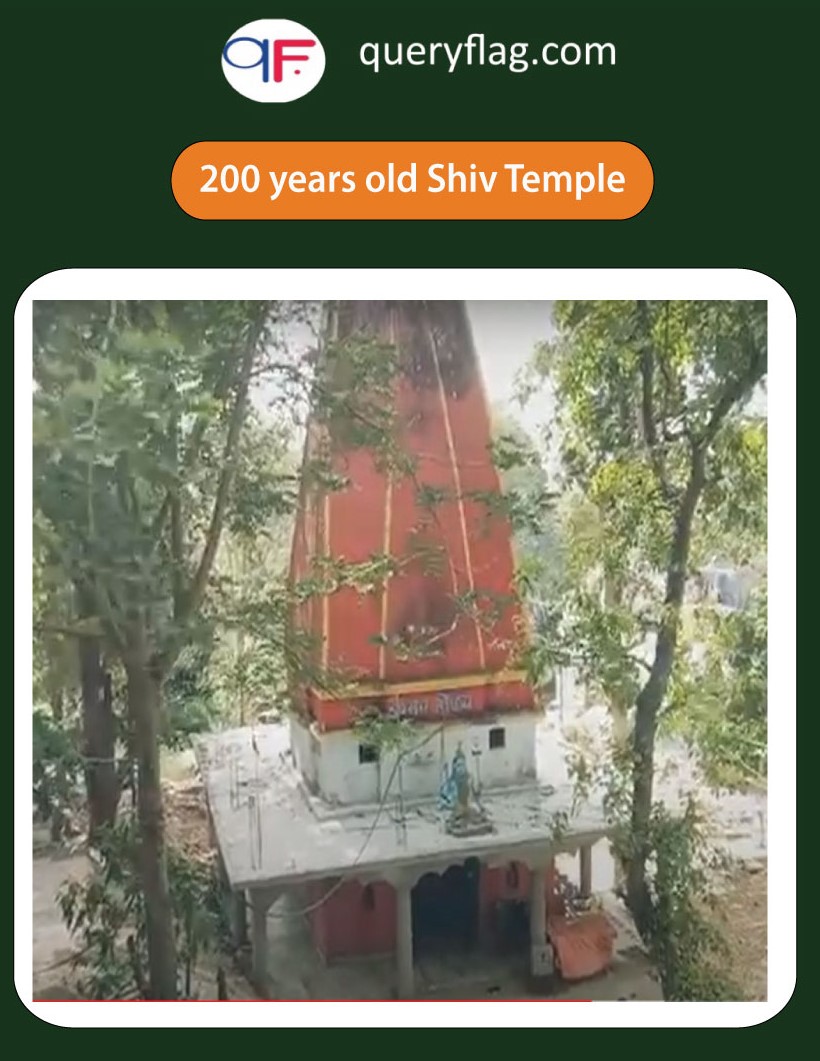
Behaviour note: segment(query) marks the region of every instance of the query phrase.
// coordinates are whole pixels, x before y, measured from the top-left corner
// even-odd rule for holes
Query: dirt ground
[[[201,783],[193,778],[178,781],[163,783],[166,819],[166,835],[169,843],[183,850],[192,858],[207,858],[213,854],[206,808]]]
[[[716,922],[721,929],[730,948],[730,966],[727,972],[747,1000],[765,1000],[767,991],[767,875],[765,863],[752,863],[738,868],[732,875],[727,889],[720,895],[715,912]]]

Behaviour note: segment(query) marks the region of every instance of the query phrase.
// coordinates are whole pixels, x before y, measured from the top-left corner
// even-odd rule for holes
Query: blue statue
[[[445,762],[442,768],[442,776],[439,794],[439,807],[442,809],[451,809],[454,805],[456,801],[457,792],[454,775],[451,771],[450,764]]]
[[[445,763],[442,768],[442,777],[439,794],[439,804],[441,808],[453,809],[457,804],[465,808],[469,801],[470,787],[470,778],[466,759],[460,743],[452,759],[452,764]]]

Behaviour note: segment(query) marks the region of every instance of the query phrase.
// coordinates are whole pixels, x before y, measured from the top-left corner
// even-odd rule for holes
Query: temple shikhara
[[[388,762],[360,762],[364,754],[354,723],[368,711],[418,722],[418,742],[432,738],[402,769],[402,793],[408,798],[435,796],[441,782],[441,761],[450,762],[458,749],[497,753],[482,756],[483,787],[521,783],[534,779],[536,703],[520,661],[525,622],[513,591],[514,575],[510,526],[499,510],[500,484],[492,459],[489,412],[463,306],[457,303],[345,303],[333,310],[329,330],[343,351],[345,341],[372,334],[398,351],[394,392],[396,445],[409,461],[409,470],[385,468],[385,455],[362,447],[352,450],[314,429],[307,440],[306,461],[315,461],[321,451],[346,486],[330,492],[304,485],[293,542],[292,581],[298,584],[328,560],[355,566],[381,556],[391,568],[374,593],[345,585],[323,596],[312,595],[298,608],[297,625],[312,634],[321,656],[322,688],[309,683],[295,694],[302,720],[293,722],[294,753],[301,772],[322,798],[343,804],[381,800]],[[345,691],[332,692],[334,679]]]
[[[307,430],[302,483],[291,552],[291,637],[305,664],[295,667],[289,704],[279,705],[282,721],[209,736],[198,751],[213,830],[228,887],[235,897],[239,938],[251,927],[254,977],[263,992],[270,985],[269,924],[281,902],[308,926],[313,945],[325,962],[392,954],[393,977],[383,997],[416,998],[418,964],[436,947],[522,955],[532,984],[579,980],[608,968],[614,956],[616,931],[612,917],[590,907],[592,847],[608,833],[599,807],[573,808],[569,786],[543,772],[558,752],[544,746],[544,705],[529,683],[524,663],[528,620],[516,594],[512,535],[492,454],[490,413],[464,302],[375,302],[329,303],[325,328],[328,385],[355,388],[355,350],[383,348],[393,368],[374,393],[387,429],[378,445],[366,412],[358,425],[326,413],[314,415]],[[568,893],[555,862],[577,852],[577,883]]]

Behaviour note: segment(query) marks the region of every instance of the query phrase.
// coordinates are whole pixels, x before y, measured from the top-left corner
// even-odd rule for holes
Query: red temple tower
[[[510,714],[533,715],[534,699],[519,660],[525,632],[521,609],[515,596],[511,527],[500,503],[500,482],[492,460],[490,416],[464,302],[349,302],[336,304],[331,310],[327,333],[342,362],[346,343],[377,343],[393,353],[395,372],[392,383],[393,429],[397,451],[407,458],[406,467],[386,467],[385,453],[335,437],[332,424],[312,422],[308,431],[303,484],[292,550],[291,579],[296,587],[339,560],[346,566],[382,561],[387,569],[376,589],[344,585],[308,595],[295,611],[295,626],[313,636],[317,674],[296,692],[314,736],[350,729],[360,712],[374,709],[419,720],[488,723]],[[338,490],[315,484],[308,470],[321,457],[345,485]],[[534,770],[527,754],[512,764],[510,781]],[[503,769],[486,779],[502,781]],[[308,776],[317,774],[306,762]]]

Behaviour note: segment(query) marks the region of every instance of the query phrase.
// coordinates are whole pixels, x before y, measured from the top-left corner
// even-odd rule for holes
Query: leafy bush
[[[73,729],[58,721],[46,710],[37,707],[33,714],[33,801],[36,814],[42,821],[51,823],[53,839],[59,839],[67,813],[76,805],[80,791],[82,772],[82,760],[77,748],[77,740]]]
[[[162,741],[166,747],[177,750],[190,746],[192,736],[212,729],[219,712],[211,681],[209,666],[211,659],[212,646],[209,639],[206,643],[190,645],[184,649],[165,685],[165,723]]]
[[[58,897],[64,921],[81,946],[73,965],[80,973],[77,986],[80,995],[89,999],[149,998],[145,906],[136,867],[137,846],[136,822],[129,816],[102,833],[95,854],[96,869],[88,879],[67,881],[63,886]],[[168,850],[168,873],[175,935],[180,962],[180,998],[192,998],[192,977],[199,959],[204,953],[217,950],[228,931],[215,872],[211,863],[194,861],[171,846]]]
[[[660,802],[654,802],[644,845],[648,854],[646,868],[648,912],[641,935],[660,977],[665,1001],[728,1001],[742,998],[737,987],[725,973],[729,956],[727,943],[713,913],[716,902],[716,884],[729,867],[729,859],[710,843],[707,821],[696,801],[690,795],[682,808],[671,809]],[[568,764],[576,800],[585,801],[595,793],[602,794],[605,814],[612,831],[613,855],[624,870],[637,850],[637,840],[631,828],[632,788],[632,751],[618,747],[601,759],[592,758],[581,742],[570,746]]]
[[[675,816],[660,804],[654,806],[651,825],[654,870],[649,879],[652,907],[647,940],[651,955],[660,973],[665,1001],[727,1001],[740,999],[739,990],[723,972],[728,959],[728,945],[710,913],[715,901],[713,882],[717,873],[725,867],[723,860],[709,847],[696,806],[691,800],[682,815]]]

